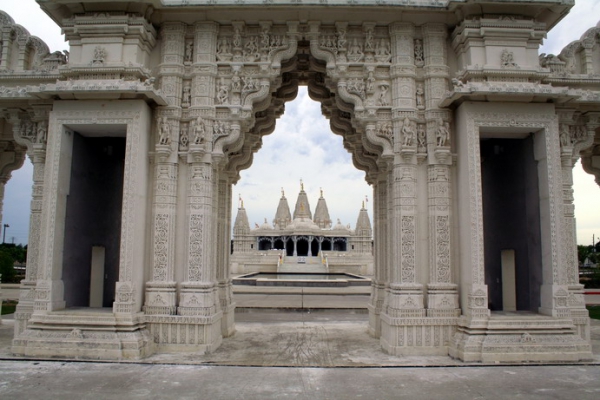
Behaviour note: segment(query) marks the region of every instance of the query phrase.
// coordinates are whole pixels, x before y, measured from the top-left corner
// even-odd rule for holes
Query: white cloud
[[[0,9],[10,15],[16,23],[23,26],[29,33],[42,39],[49,47],[51,52],[58,50],[68,49],[68,44],[64,40],[64,35],[61,34],[61,29],[43,12],[38,4],[33,0],[3,0],[0,5]]]

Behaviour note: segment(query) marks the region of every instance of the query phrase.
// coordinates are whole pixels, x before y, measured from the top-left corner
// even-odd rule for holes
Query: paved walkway
[[[511,399],[515,397],[531,399],[600,399],[600,321],[592,321],[594,363],[567,365],[483,366],[477,363],[467,364],[444,357],[396,357],[383,354],[377,340],[366,334],[367,314],[363,312],[334,311],[304,312],[274,312],[268,309],[236,313],[236,335],[223,340],[223,345],[213,354],[201,355],[195,353],[156,355],[137,363],[109,363],[29,360],[16,360],[10,355],[13,321],[7,318],[0,327],[0,398],[5,399],[139,399],[159,399],[167,397],[175,399],[375,399]]]
[[[318,400],[323,399],[366,399],[370,400],[409,399],[445,399],[450,400],[491,399],[570,399],[583,400],[600,398],[600,366],[559,366],[432,368],[275,368],[118,364],[40,362],[0,362],[0,398],[13,400],[28,399],[87,399],[91,400],[154,399],[241,399],[245,400],[290,399]]]

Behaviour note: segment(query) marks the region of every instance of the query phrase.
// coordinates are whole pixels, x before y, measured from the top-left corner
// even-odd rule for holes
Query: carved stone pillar
[[[457,285],[453,281],[451,229],[452,224],[451,191],[451,175],[452,157],[450,149],[449,125],[447,111],[438,109],[438,105],[446,90],[448,74],[446,45],[447,27],[443,24],[427,24],[422,27],[423,39],[424,69],[425,101],[427,128],[428,170],[429,260],[428,308],[427,316],[440,318],[457,317],[459,314]]]
[[[218,184],[218,215],[226,217],[217,219],[217,237],[216,242],[218,245],[217,252],[217,278],[220,307],[223,313],[223,317],[221,321],[222,330],[222,335],[225,337],[231,336],[235,331],[234,313],[235,309],[235,304],[233,300],[232,287],[230,276],[230,261],[229,261],[231,237],[230,238],[231,226],[231,204],[232,186],[229,180],[226,176],[220,176]]]
[[[213,248],[216,236],[213,224],[213,178],[214,180],[211,156],[201,145],[190,145],[188,156],[189,178],[187,209],[188,220],[187,235],[187,269],[185,273],[185,282],[181,282],[180,298],[178,310],[179,315],[204,317],[206,325],[219,324],[219,340],[220,338],[220,324],[221,314],[218,310],[219,306],[218,301],[216,283],[216,265]]]
[[[146,293],[144,310],[146,314],[176,314],[176,284],[174,276],[175,264],[175,247],[177,192],[178,159],[176,151],[173,151],[173,147],[177,148],[177,144],[169,140],[162,144],[159,142],[156,146],[154,154],[155,173],[154,186],[152,245],[152,265],[151,280],[146,283]],[[172,130],[172,126],[167,122],[166,126],[157,128]]]
[[[564,233],[564,267],[566,271],[566,281],[569,291],[567,302],[572,318],[580,336],[586,340],[590,340],[590,330],[588,314],[585,305],[583,285],[579,283],[579,272],[577,256],[577,248],[574,197],[573,196],[573,177],[572,170],[580,155],[580,151],[590,147],[593,143],[596,129],[600,126],[600,113],[591,113],[586,116],[585,121],[576,121],[577,114],[572,110],[567,110],[558,113],[559,117],[559,133],[561,153],[562,181],[563,207]]]
[[[27,147],[27,152],[33,165],[33,177],[32,198],[30,206],[30,218],[25,280],[21,280],[19,300],[15,314],[14,338],[16,338],[26,329],[28,321],[33,313],[34,305],[36,284],[40,270],[39,265],[42,201],[46,152],[46,144],[48,125],[48,116],[51,106],[35,106],[34,111],[34,118],[30,120],[16,114],[11,115],[14,136],[17,143]]]
[[[388,243],[388,223],[387,219],[388,213],[388,180],[389,172],[387,168],[384,168],[379,171],[374,189],[374,201],[373,203],[375,238],[374,260],[375,264],[371,295],[368,306],[369,312],[369,334],[378,339],[381,335],[381,322],[380,315],[384,305],[386,285],[388,281],[388,261],[387,252],[389,248]]]

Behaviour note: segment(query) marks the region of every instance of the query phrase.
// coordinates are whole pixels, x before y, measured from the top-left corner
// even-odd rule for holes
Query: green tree
[[[2,274],[1,279],[2,283],[12,283],[15,278],[14,262],[12,256],[6,253],[5,249],[0,249],[0,274]]]
[[[585,260],[591,252],[591,246],[582,245],[578,245],[577,247],[579,264],[584,264]]]

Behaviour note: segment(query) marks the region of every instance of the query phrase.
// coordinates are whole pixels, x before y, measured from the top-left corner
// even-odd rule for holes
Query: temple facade
[[[339,220],[333,227],[326,201],[321,190],[313,218],[307,195],[302,185],[292,214],[283,190],[272,224],[268,223],[266,218],[262,225],[255,224],[255,228],[251,229],[242,200],[234,223],[231,262],[231,274],[239,274],[253,272],[346,272],[369,276],[373,276],[373,233],[369,216],[364,203],[358,214],[355,229],[351,229],[349,224],[345,226]]]
[[[33,164],[33,192],[26,278],[21,284],[12,351],[17,355],[36,357],[57,356],[120,360],[173,351],[216,351],[224,339],[236,333],[231,283],[232,188],[284,111],[284,103],[295,98],[299,85],[305,85],[360,170],[373,188],[373,268],[368,331],[388,354],[446,355],[467,361],[577,361],[591,358],[589,319],[578,277],[571,168],[580,157],[585,170],[600,179],[600,26],[593,27],[557,55],[539,55],[538,49],[547,32],[567,13],[574,2],[562,0],[384,0],[282,0],[262,1],[240,0],[44,0],[37,3],[61,27],[70,46],[69,52],[55,52],[4,13],[0,13],[0,194],[11,173],[28,156]],[[311,234],[283,244],[295,252],[352,244],[351,236]],[[281,243],[265,230],[259,240],[241,243],[278,247]],[[328,221],[300,219],[298,226],[327,225]],[[286,215],[272,229],[286,225]]]

